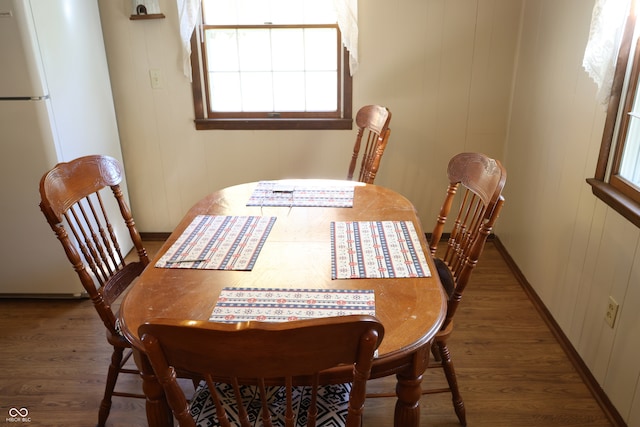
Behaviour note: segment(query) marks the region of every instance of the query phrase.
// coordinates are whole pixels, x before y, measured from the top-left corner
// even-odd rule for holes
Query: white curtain
[[[358,69],[358,34],[357,11],[357,0],[333,0],[336,11],[338,21],[338,25],[342,34],[343,43],[349,53],[350,71],[352,77]],[[191,47],[190,40],[199,17],[201,4],[201,0],[177,0],[178,13],[180,26],[180,33],[183,55],[183,68],[185,76],[191,81],[192,77],[190,58],[191,52]]]
[[[191,62],[190,63],[191,47],[191,39],[194,29],[199,18],[201,4],[201,0],[177,0],[178,13],[180,29],[180,34],[182,49],[182,53],[183,71],[186,77],[191,81],[192,77]]]
[[[632,0],[596,0],[592,15],[592,19],[589,37],[583,59],[583,67],[598,86],[597,99],[601,104],[606,105],[609,100],[615,69],[616,61],[627,15]]]
[[[338,23],[342,37],[343,43],[349,53],[349,63],[351,77],[355,74],[358,68],[358,25],[357,0],[334,0],[334,4],[336,11]]]

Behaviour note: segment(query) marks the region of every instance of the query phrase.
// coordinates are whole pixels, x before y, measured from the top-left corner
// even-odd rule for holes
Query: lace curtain
[[[358,69],[358,36],[357,13],[357,0],[333,0],[336,11],[338,21],[338,25],[342,34],[343,42],[349,53],[350,71],[352,77]],[[180,26],[180,35],[183,55],[183,70],[186,77],[191,81],[192,73],[190,60],[191,50],[191,45],[190,40],[200,15],[201,0],[177,0],[178,14]]]
[[[356,73],[358,66],[358,38],[357,5],[357,0],[334,0],[334,6],[336,11],[339,29],[342,35],[343,43],[349,53],[350,67],[350,73],[352,77]]]
[[[191,38],[200,14],[201,0],[177,0],[178,13],[180,30],[180,34],[182,49],[182,53],[183,71],[186,77],[191,81],[192,77],[191,62],[190,63],[191,47]]]
[[[583,66],[593,81],[597,84],[598,90],[596,97],[601,104],[606,105],[609,100],[615,69],[616,61],[627,15],[632,0],[596,0],[592,15],[592,19],[589,37],[583,59]]]

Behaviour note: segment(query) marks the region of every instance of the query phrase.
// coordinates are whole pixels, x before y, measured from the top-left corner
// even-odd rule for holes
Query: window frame
[[[338,112],[327,114],[326,112],[306,113],[306,117],[295,117],[287,113],[275,114],[266,112],[259,117],[255,114],[240,114],[230,118],[228,113],[209,117],[209,110],[208,97],[206,90],[204,67],[203,63],[206,59],[204,50],[203,25],[200,21],[193,33],[191,40],[191,47],[192,87],[196,130],[224,129],[225,130],[323,130],[327,129],[348,130],[353,129],[352,108],[352,79],[349,69],[349,54],[346,48],[342,46],[340,29],[338,28],[338,43],[337,50],[341,54],[338,63],[339,67],[337,89],[340,93],[338,97]]]
[[[633,40],[636,21],[636,13],[630,13],[625,24],[622,41],[618,55],[601,145],[594,177],[586,180],[592,188],[592,193],[636,226],[640,228],[640,191],[617,174],[620,167],[629,118],[627,112],[631,110],[638,83],[640,71],[640,43],[635,46],[638,54],[634,55],[629,83],[625,89],[625,82]],[[620,131],[616,132],[619,120],[620,122]]]

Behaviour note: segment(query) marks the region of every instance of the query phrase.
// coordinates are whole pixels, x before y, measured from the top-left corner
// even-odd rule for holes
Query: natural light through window
[[[638,93],[638,82],[639,52],[638,39],[640,26],[636,25],[633,38],[633,45],[630,49],[630,54],[629,63],[633,65],[626,77],[626,84],[629,88],[627,96],[632,97],[626,105],[631,105],[627,114],[627,127],[625,132],[623,120],[622,131],[625,140],[619,139],[623,146],[622,154],[618,171],[619,176],[639,191],[640,191],[640,97]]]
[[[637,113],[630,113],[630,124],[625,144],[619,173],[621,177],[633,184],[640,191],[640,115]],[[634,111],[640,111],[638,108],[638,98],[635,100]]]
[[[211,112],[336,112],[340,107],[337,87],[339,72],[339,34],[332,2],[324,0],[292,0],[288,1],[246,0],[205,0],[203,4],[204,26],[209,103]]]
[[[638,28],[637,21],[638,1],[621,1],[608,2],[601,9],[595,6],[590,37],[585,54],[585,67],[599,87],[599,95],[606,95],[609,103],[599,156],[594,177],[586,180],[591,185],[593,193],[623,216],[640,227],[640,95],[639,91],[640,69],[640,46],[638,42]],[[615,72],[609,72],[616,63]]]
[[[614,159],[611,172],[613,185],[618,185],[628,193],[640,191],[640,101],[638,80],[640,64],[640,56],[638,41],[638,24],[635,27],[629,54],[628,65],[625,77],[626,94],[620,95],[623,102],[623,116],[618,124],[619,128],[618,132],[617,143],[620,147],[618,157]]]

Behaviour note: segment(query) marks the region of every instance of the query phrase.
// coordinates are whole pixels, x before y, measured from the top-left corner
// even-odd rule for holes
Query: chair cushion
[[[450,299],[455,289],[455,282],[451,271],[444,261],[439,258],[434,258],[434,262],[441,282],[444,289]]]
[[[318,391],[317,402],[317,426],[336,426],[345,425],[348,409],[349,394],[351,390],[351,383],[321,386]],[[198,427],[215,427],[220,426],[217,417],[214,403],[206,383],[202,382],[197,388],[190,405],[190,411]],[[285,427],[286,392],[284,387],[267,387],[268,400],[271,413],[273,426]],[[258,387],[254,386],[240,386],[243,402],[249,416],[251,426],[258,427],[263,425],[261,415],[261,404]],[[293,387],[293,409],[296,416],[296,427],[307,427],[307,411],[311,402],[311,391],[309,387]],[[238,410],[232,386],[224,383],[216,383],[216,390],[229,419],[231,425],[239,425]]]
[[[115,329],[118,336],[123,337],[124,337],[124,335],[122,331],[120,320],[119,318],[116,318],[115,325]]]

